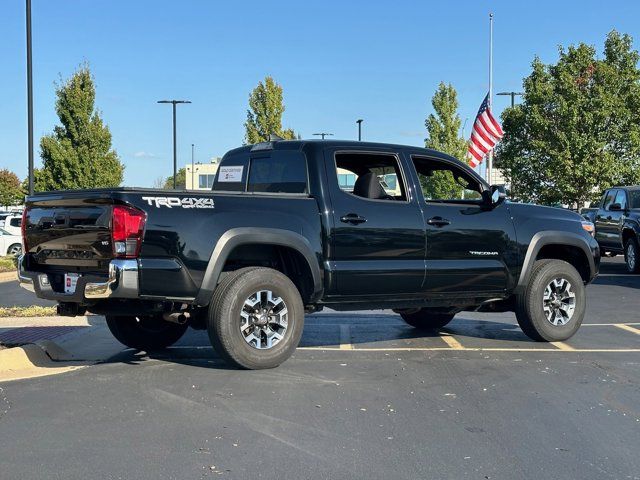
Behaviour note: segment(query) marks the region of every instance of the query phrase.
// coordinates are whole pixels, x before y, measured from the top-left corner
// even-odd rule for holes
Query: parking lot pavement
[[[35,305],[44,306],[52,306],[57,303],[51,301],[37,298],[34,294],[20,287],[17,280],[8,280],[6,281],[0,281],[0,307],[27,306]]]
[[[127,349],[102,364],[58,376],[0,384],[0,470],[2,479],[41,477],[44,472],[55,478],[285,478],[394,478],[565,479],[640,478],[640,372],[640,276],[627,275],[619,259],[606,259],[596,283],[589,287],[588,311],[584,326],[572,340],[556,344],[530,342],[517,327],[513,315],[462,313],[440,334],[423,335],[410,328],[391,312],[325,313],[308,316],[302,343],[295,356],[277,369],[266,371],[228,370],[211,349],[205,332],[190,331],[177,345],[161,355],[150,356]]]

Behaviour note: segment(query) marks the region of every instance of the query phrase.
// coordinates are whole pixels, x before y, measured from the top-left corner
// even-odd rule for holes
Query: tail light
[[[117,258],[135,258],[139,255],[146,219],[146,213],[140,210],[129,206],[117,205],[113,207],[112,226],[113,254]]]
[[[21,227],[21,232],[23,247],[23,253],[27,254],[28,250],[28,247],[26,233],[27,217],[28,209],[25,207],[22,214]]]

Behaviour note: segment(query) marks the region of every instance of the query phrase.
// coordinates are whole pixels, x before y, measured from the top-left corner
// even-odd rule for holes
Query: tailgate
[[[74,195],[70,198],[55,196],[42,198],[32,197],[28,203],[23,231],[26,242],[25,248],[32,262],[42,265],[73,267],[87,267],[92,270],[106,270],[108,263],[113,257],[111,229],[112,207],[112,200],[100,196],[94,199]]]

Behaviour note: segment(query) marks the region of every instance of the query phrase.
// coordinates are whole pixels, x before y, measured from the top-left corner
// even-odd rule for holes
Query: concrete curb
[[[19,329],[23,327],[70,326],[90,327],[75,330],[52,339],[35,340],[34,343],[27,343],[22,346],[0,350],[0,382],[59,374],[79,369],[105,361],[122,351],[125,347],[114,338],[107,327],[104,317],[95,315],[79,317],[42,317],[30,318],[24,317],[0,318],[0,331],[4,329]]]
[[[0,382],[58,374],[82,368],[91,364],[93,362],[79,362],[69,363],[73,356],[52,341],[43,341],[36,344],[31,344],[0,350]]]
[[[17,272],[15,271],[12,271],[8,272],[0,272],[0,283],[2,283],[12,281],[17,281]]]

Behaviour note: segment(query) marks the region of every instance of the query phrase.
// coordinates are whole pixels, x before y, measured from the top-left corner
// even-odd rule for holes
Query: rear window
[[[226,191],[260,193],[268,193],[303,194],[308,192],[306,159],[303,153],[296,151],[262,151],[251,154],[246,152],[223,159],[217,172],[213,186],[213,191]]]
[[[248,169],[249,157],[247,153],[228,156],[223,159],[217,171],[212,189],[218,191],[225,191],[244,192],[245,188]]]
[[[307,174],[305,158],[300,152],[277,151],[268,156],[262,156],[251,158],[248,186],[248,192],[284,193],[307,193]]]

